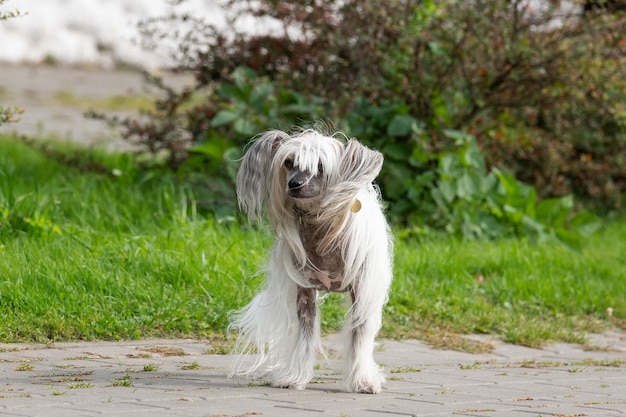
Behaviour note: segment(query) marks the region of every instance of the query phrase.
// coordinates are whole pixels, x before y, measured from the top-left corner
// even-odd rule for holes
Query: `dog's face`
[[[309,136],[292,138],[282,143],[276,151],[274,158],[274,167],[278,172],[276,177],[281,179],[281,187],[287,198],[293,199],[296,205],[302,205],[307,200],[316,200],[323,195],[331,177],[336,168],[343,149],[343,144],[336,139],[317,135],[307,135]]]
[[[286,176],[287,192],[290,197],[296,199],[307,199],[317,197],[321,194],[323,187],[323,166],[319,162],[317,172],[314,176],[307,168],[303,170],[299,167],[295,166],[293,158],[287,158],[283,164],[286,172]]]

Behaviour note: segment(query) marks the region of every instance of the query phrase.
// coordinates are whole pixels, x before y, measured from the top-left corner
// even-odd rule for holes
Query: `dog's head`
[[[301,134],[281,143],[274,153],[271,170],[271,176],[279,181],[274,190],[278,193],[283,194],[287,199],[291,199],[296,206],[301,206],[306,203],[319,200],[327,189],[330,181],[335,175],[344,145],[335,138],[324,136],[314,131],[306,131]]]
[[[244,156],[237,178],[237,191],[240,207],[251,219],[260,220],[263,208],[265,208],[273,224],[293,214],[294,206],[302,211],[315,213],[329,204],[328,198],[331,193],[335,199],[345,200],[347,206],[364,185],[371,183],[378,174],[382,165],[382,155],[352,140],[345,143],[334,137],[323,135],[315,130],[305,130],[293,136],[281,131],[270,131],[254,141]]]

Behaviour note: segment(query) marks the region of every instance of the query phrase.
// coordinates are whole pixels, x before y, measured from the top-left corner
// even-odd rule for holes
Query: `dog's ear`
[[[337,174],[329,187],[323,200],[320,206],[325,210],[319,215],[323,220],[327,217],[338,217],[340,213],[344,213],[354,205],[354,199],[359,192],[373,182],[381,170],[383,162],[383,156],[379,151],[372,150],[361,144],[356,140],[352,139],[347,142],[341,155],[338,168]]]
[[[340,182],[348,182],[362,184],[359,188],[374,181],[380,172],[383,164],[383,157],[382,153],[371,149],[361,144],[356,139],[351,139],[346,144],[340,160],[338,173]]]
[[[361,210],[361,202],[356,199],[358,193],[372,183],[380,172],[383,162],[383,154],[368,148],[352,138],[345,144],[339,162],[337,173],[332,180],[320,205],[321,209],[317,215],[317,219],[330,225],[318,246],[318,252],[323,253],[332,248],[337,237],[341,235],[350,211],[357,212]]]
[[[262,211],[265,203],[269,198],[271,175],[272,160],[278,148],[291,137],[286,133],[275,129],[267,132],[251,143],[244,156],[240,167],[237,174],[237,195],[240,209],[247,214],[250,219],[260,221],[262,217]]]

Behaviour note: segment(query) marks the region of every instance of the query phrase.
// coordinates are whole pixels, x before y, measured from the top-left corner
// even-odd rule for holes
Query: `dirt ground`
[[[59,96],[69,96],[85,103],[120,95],[147,95],[149,92],[140,72],[120,70],[110,71],[86,68],[71,68],[59,66],[19,66],[0,63],[0,106],[9,107],[17,106],[25,111],[20,116],[20,122],[0,126],[0,133],[14,132],[34,137],[45,138],[53,137],[57,139],[76,141],[91,146],[101,146],[109,149],[123,147],[123,143],[116,132],[104,122],[88,119],[84,115],[84,106],[60,101]],[[167,85],[176,88],[181,88],[194,82],[190,75],[161,74]]]

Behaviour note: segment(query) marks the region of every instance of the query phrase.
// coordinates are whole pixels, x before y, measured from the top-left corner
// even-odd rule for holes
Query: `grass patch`
[[[112,386],[115,387],[132,387],[133,385],[133,381],[131,375],[127,372],[122,378],[113,380],[112,382]]]
[[[156,372],[159,370],[159,366],[158,365],[153,363],[150,363],[143,366],[143,371],[146,372]]]
[[[392,368],[388,371],[392,374],[403,373],[417,373],[423,371],[419,368],[411,367],[398,367],[396,368]]]
[[[471,340],[459,334],[456,334],[440,329],[421,330],[420,338],[436,349],[444,349],[461,351],[469,353],[488,353],[494,350],[494,346],[490,343]]]
[[[86,389],[93,388],[96,386],[92,383],[79,382],[81,383],[76,383],[69,385],[68,389]]]
[[[162,356],[185,356],[188,354],[185,351],[179,348],[176,348],[164,346],[157,346],[153,347],[142,348],[148,352],[158,354]]]
[[[198,212],[194,191],[171,176],[140,173],[125,155],[97,155],[114,176],[82,172],[51,161],[11,138],[0,138],[0,321],[0,339],[6,341],[114,340],[159,337],[188,337],[224,340],[229,312],[244,305],[256,292],[263,278],[254,275],[263,264],[272,239],[266,229],[259,230]],[[380,336],[395,338],[418,337],[438,347],[483,352],[488,346],[462,338],[462,334],[478,333],[500,335],[505,341],[530,346],[541,346],[551,341],[583,342],[583,334],[615,325],[626,328],[626,264],[622,261],[626,248],[626,220],[613,220],[578,253],[553,242],[534,244],[520,238],[497,241],[465,241],[436,234],[396,241],[395,277]],[[339,329],[345,314],[346,296],[330,295],[323,303],[323,324],[326,332]]]
[[[35,369],[34,365],[33,365],[29,363],[22,363],[14,369],[17,371],[32,371]]]
[[[201,369],[201,367],[197,361],[193,361],[192,363],[185,365],[184,365],[180,368],[183,370],[197,370]]]
[[[501,335],[504,341],[538,348],[551,341],[584,343],[584,333],[598,331],[613,325],[625,328],[624,317],[626,313],[626,268],[621,255],[626,248],[626,222],[620,219],[609,221],[602,231],[590,238],[582,252],[576,252],[551,241],[535,244],[522,239],[509,239],[497,241],[464,241],[445,236],[437,236],[416,241],[399,242],[396,249],[396,276],[388,305],[383,334],[389,337],[409,337],[419,333],[427,335],[432,331],[435,339],[446,331],[452,334],[490,334]],[[612,317],[605,313],[610,306],[613,310]]]
[[[584,359],[576,363],[579,365],[585,366],[606,367],[619,367],[626,366],[626,359],[601,360],[591,359]]]

